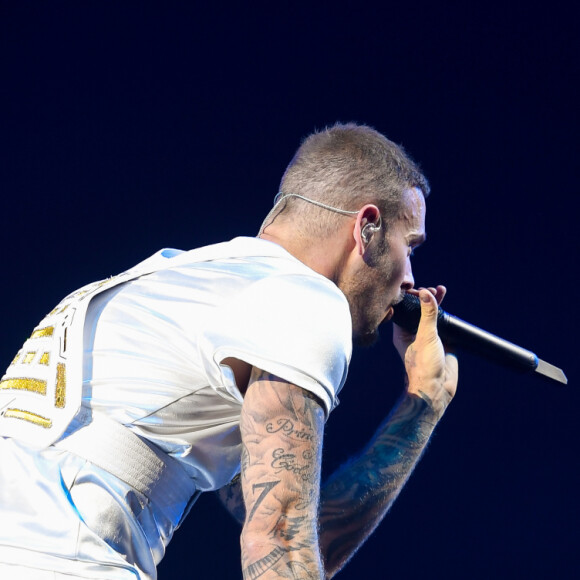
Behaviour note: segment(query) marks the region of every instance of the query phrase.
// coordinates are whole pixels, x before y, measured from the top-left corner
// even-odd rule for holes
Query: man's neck
[[[336,283],[339,278],[348,254],[352,249],[353,242],[351,243],[348,236],[337,234],[329,238],[321,239],[315,239],[302,237],[295,234],[287,235],[286,228],[267,228],[271,231],[261,233],[259,238],[278,244],[296,258],[316,272],[322,275]]]

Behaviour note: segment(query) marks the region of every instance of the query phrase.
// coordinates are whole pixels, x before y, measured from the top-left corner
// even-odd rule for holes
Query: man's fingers
[[[432,317],[436,319],[438,310],[438,307],[436,299],[433,293],[428,289],[420,289],[419,294],[420,303],[421,307],[421,318],[428,317]]]
[[[439,285],[435,287],[429,287],[426,289],[434,295],[436,299],[438,304],[441,304],[442,301],[445,296],[447,290],[445,286],[441,285]],[[418,289],[422,291],[423,288]]]
[[[436,330],[438,310],[438,306],[436,298],[430,290],[422,288],[419,292],[419,296],[421,309],[421,316],[417,333],[418,335],[426,333],[436,335]]]
[[[436,289],[436,294],[435,294],[437,301],[439,305],[441,304],[445,296],[447,291],[446,287],[442,285],[438,285]]]

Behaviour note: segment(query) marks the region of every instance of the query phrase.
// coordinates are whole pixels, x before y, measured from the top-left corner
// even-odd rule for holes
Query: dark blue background
[[[1,363],[6,366],[36,323],[65,294],[83,284],[122,271],[163,246],[189,248],[242,235],[254,235],[275,194],[281,174],[303,135],[338,120],[366,122],[405,146],[429,176],[433,192],[428,202],[429,241],[414,258],[417,284],[445,283],[448,287],[447,310],[526,347],[567,372],[568,387],[517,374],[467,355],[462,357],[460,388],[426,455],[384,523],[339,577],[345,580],[365,578],[574,578],[578,573],[578,374],[578,237],[578,16],[574,3],[485,2],[217,3],[201,8],[194,2],[16,2],[0,2],[0,89],[2,306]],[[387,335],[375,349],[355,353],[349,381],[328,424],[324,468],[329,471],[364,444],[401,390],[402,372]],[[206,496],[176,535],[160,568],[160,580],[184,576],[202,579],[239,578],[238,529],[211,496]]]

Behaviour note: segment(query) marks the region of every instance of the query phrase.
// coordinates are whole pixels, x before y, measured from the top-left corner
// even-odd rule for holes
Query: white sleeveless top
[[[82,380],[71,371],[65,388],[71,401],[81,401],[64,428],[65,436],[82,426],[91,417],[104,417],[126,427],[179,463],[192,482],[191,492],[219,489],[239,471],[240,451],[239,416],[243,399],[229,367],[220,363],[228,357],[238,358],[314,393],[322,401],[327,415],[337,403],[337,394],[345,382],[351,354],[351,322],[347,300],[334,284],[311,270],[274,243],[252,238],[237,238],[232,241],[187,252],[165,249],[113,281],[93,285],[82,324],[82,349],[69,345],[67,365],[82,369]],[[116,566],[121,579],[133,567],[145,578],[155,578],[155,567],[181,518],[184,506],[173,512],[163,508],[118,477],[62,449],[43,445],[48,429],[37,425],[35,440],[23,444],[1,427],[3,423],[31,423],[14,416],[0,420],[0,433],[15,438],[2,441],[2,456],[11,472],[10,482],[0,481],[0,560],[18,558],[20,548],[34,549],[40,559],[58,557],[62,571],[69,571],[73,559]],[[51,397],[22,389],[3,388],[0,394],[11,396],[9,408],[24,410],[28,401],[46,396],[46,418],[60,410]],[[45,350],[25,364],[26,348],[9,369],[2,381],[17,381],[27,363],[33,366]],[[160,478],[158,493],[171,488],[171,477]],[[39,512],[27,518],[23,514],[32,499]],[[115,578],[110,569],[101,577]],[[52,385],[55,398],[59,387]],[[36,330],[48,327],[44,321]]]

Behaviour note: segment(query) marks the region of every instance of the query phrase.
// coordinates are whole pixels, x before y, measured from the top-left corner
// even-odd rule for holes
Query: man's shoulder
[[[131,271],[138,271],[155,270],[183,266],[193,266],[200,263],[233,260],[277,260],[281,264],[292,265],[299,267],[308,268],[278,244],[257,238],[240,236],[231,240],[199,247],[188,250],[183,250],[172,248],[164,248],[155,253],[132,268]]]
[[[238,237],[231,240],[186,251],[170,249],[163,249],[149,259],[151,265],[158,266],[160,270],[178,270],[194,272],[199,268],[217,270],[230,274],[239,274],[246,279],[246,283],[257,284],[254,290],[258,292],[263,288],[272,287],[271,292],[276,293],[273,287],[290,287],[301,295],[305,292],[321,292],[335,296],[339,300],[345,300],[343,294],[332,281],[313,270],[278,244],[263,239],[247,237]],[[141,264],[148,267],[147,260]]]

